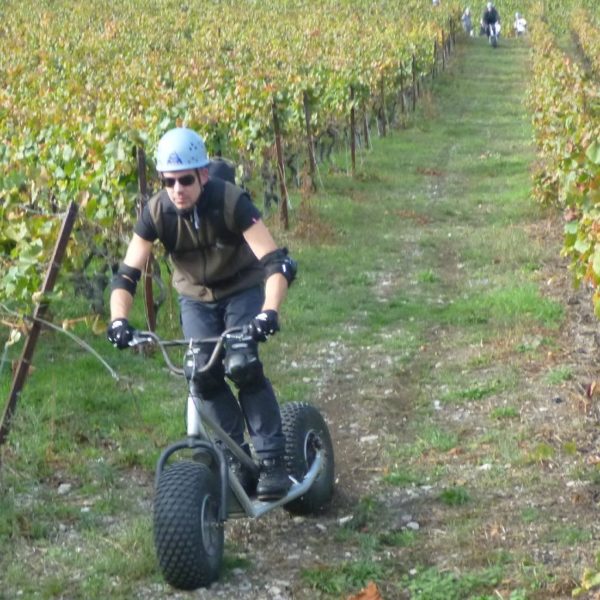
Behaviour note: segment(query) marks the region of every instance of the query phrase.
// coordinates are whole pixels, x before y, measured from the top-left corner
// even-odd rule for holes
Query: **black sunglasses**
[[[196,182],[196,175],[190,174],[178,178],[162,177],[161,180],[164,187],[169,188],[174,187],[177,181],[181,186],[188,187],[192,185]]]

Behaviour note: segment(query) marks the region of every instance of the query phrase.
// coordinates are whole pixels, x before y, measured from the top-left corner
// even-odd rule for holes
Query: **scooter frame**
[[[254,461],[214,420],[203,405],[201,399],[194,395],[190,376],[190,388],[187,401],[186,419],[187,425],[187,437],[168,446],[161,454],[156,466],[155,485],[157,487],[161,475],[168,461],[175,453],[185,450],[194,450],[206,453],[218,466],[220,486],[219,518],[223,522],[230,518],[243,517],[258,518],[274,509],[284,505],[307,493],[317,478],[323,465],[323,453],[318,446],[313,460],[302,481],[297,481],[290,475],[292,484],[285,496],[274,501],[263,501],[251,498],[244,489],[238,479],[229,468],[223,452],[213,440],[208,430],[247,468],[255,475],[258,476],[258,467]],[[166,364],[170,371],[178,375],[184,375],[184,369],[175,366],[166,349],[170,346],[190,346],[200,343],[216,343],[213,352],[205,365],[196,372],[204,372],[211,368],[219,359],[226,340],[236,336],[246,335],[242,328],[237,327],[226,330],[218,337],[199,340],[179,340],[165,341],[151,331],[135,331],[131,344],[133,347],[152,343],[160,349]]]

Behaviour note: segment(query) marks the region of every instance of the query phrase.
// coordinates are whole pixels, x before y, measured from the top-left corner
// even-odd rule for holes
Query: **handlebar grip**
[[[153,342],[158,343],[159,339],[157,335],[152,332],[148,331],[135,330],[133,333],[131,343],[130,341],[130,346],[135,346],[139,345]]]

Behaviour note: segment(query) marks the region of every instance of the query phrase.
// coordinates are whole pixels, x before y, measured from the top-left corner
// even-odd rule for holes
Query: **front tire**
[[[166,468],[160,475],[154,503],[154,540],[158,561],[165,580],[173,587],[184,590],[192,590],[209,585],[218,578],[222,563],[224,546],[224,525],[219,519],[219,508],[220,494],[217,476],[206,465],[188,461],[179,461]]]
[[[330,500],[333,494],[334,476],[334,455],[332,443],[328,428],[320,412],[314,407],[306,403],[293,402],[283,405],[281,411],[283,431],[286,439],[285,459],[288,472],[298,481],[302,481],[316,457],[317,449],[323,454],[323,463],[321,469],[311,487],[305,494],[285,505],[285,509],[292,514],[301,515],[318,513]]]

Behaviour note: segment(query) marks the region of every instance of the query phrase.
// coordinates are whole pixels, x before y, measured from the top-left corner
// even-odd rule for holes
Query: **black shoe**
[[[252,495],[256,490],[257,484],[257,480],[251,470],[244,465],[226,448],[225,453],[226,459],[229,466],[230,472],[234,474],[248,495]],[[242,447],[247,454],[251,456],[249,447],[246,443]]]
[[[274,457],[261,460],[261,470],[257,487],[257,495],[260,500],[275,500],[285,496],[291,484],[285,465],[283,457]]]

